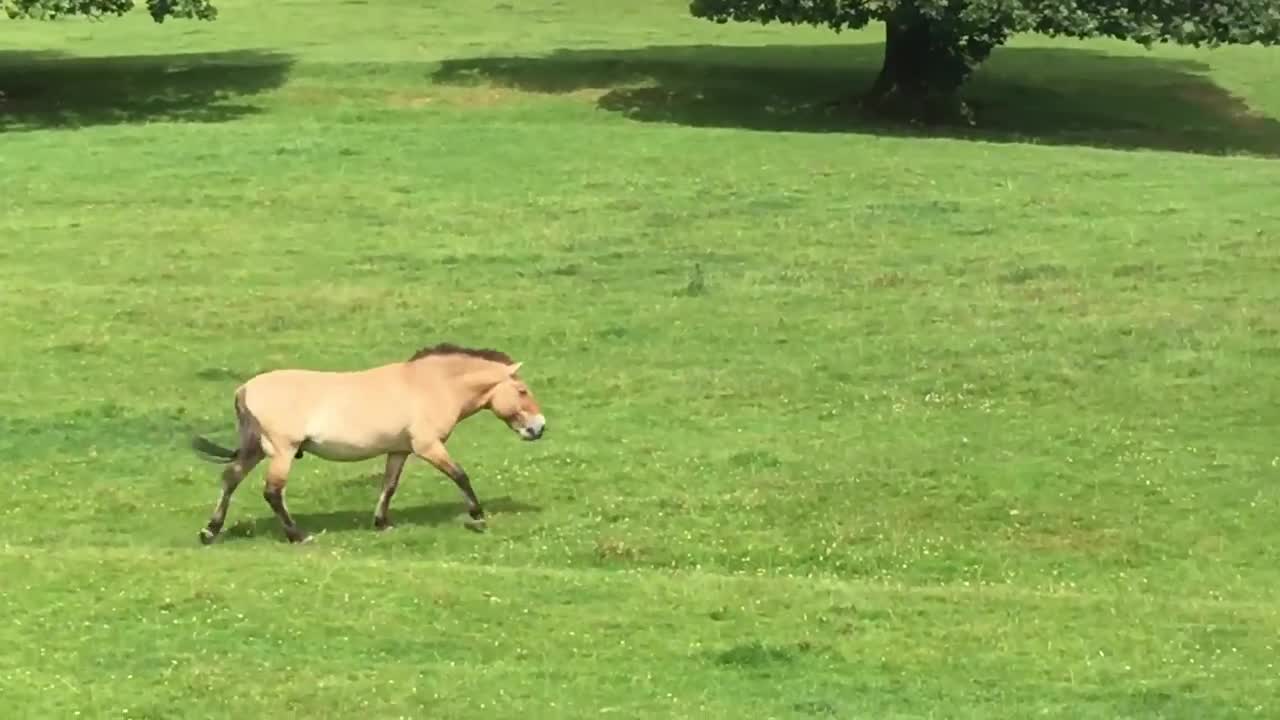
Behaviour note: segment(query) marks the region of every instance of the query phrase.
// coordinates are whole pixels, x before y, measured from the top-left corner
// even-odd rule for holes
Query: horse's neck
[[[437,386],[433,389],[443,396],[451,398],[453,407],[440,409],[455,415],[458,423],[484,408],[486,397],[492,386],[489,369],[476,363],[462,362],[450,359],[431,368],[419,367],[418,371],[427,370],[428,384]]]

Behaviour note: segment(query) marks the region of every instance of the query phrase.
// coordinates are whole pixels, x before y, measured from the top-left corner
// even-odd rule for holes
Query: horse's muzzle
[[[543,416],[538,415],[527,425],[520,430],[521,437],[526,440],[531,441],[540,439],[544,434],[546,425]]]

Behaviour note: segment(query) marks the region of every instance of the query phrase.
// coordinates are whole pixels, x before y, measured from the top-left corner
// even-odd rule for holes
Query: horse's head
[[[492,390],[487,404],[491,411],[523,439],[531,441],[540,439],[545,431],[545,418],[541,410],[527,384],[516,375],[522,363],[515,363],[507,366],[505,375]]]

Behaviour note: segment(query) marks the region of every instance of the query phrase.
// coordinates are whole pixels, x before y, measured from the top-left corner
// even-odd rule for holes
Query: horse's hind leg
[[[231,498],[242,481],[261,461],[264,457],[259,446],[243,447],[238,451],[236,458],[222,472],[222,488],[220,497],[206,527],[201,530],[199,536],[202,543],[206,545],[210,544],[217,538],[223,527]]]
[[[284,532],[289,541],[294,543],[307,541],[310,537],[297,526],[287,508],[284,497],[285,486],[296,450],[294,447],[286,447],[276,444],[277,452],[271,459],[267,468],[265,485],[263,494],[264,498],[282,524]]]

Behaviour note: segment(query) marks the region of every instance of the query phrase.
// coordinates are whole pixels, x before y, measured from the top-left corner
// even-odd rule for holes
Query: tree
[[[109,15],[121,16],[131,11],[135,5],[134,0],[0,0],[8,16],[13,19],[26,18],[50,20],[65,16],[84,16],[99,18]],[[211,0],[145,0],[149,13],[155,22],[161,23],[167,18],[214,20],[218,13]]]
[[[885,22],[886,34],[884,57],[880,73],[864,99],[875,108],[931,116],[942,110],[963,109],[957,92],[974,69],[1013,34],[1030,32],[1078,38],[1102,36],[1137,42],[1149,48],[1157,41],[1197,46],[1228,44],[1276,44],[1280,39],[1280,0],[1215,0],[1211,3],[1194,0],[690,0],[692,16],[723,23],[728,21],[825,25],[838,32],[847,28],[862,28],[874,20]]]

